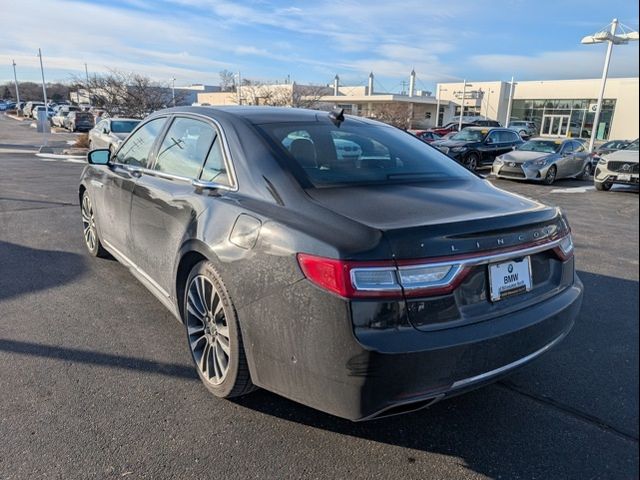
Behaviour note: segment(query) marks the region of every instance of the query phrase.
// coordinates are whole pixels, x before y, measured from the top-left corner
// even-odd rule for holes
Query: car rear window
[[[256,127],[276,143],[283,153],[282,157],[314,187],[369,183],[374,184],[421,182],[469,178],[473,175],[453,160],[414,136],[396,128],[384,125],[366,124],[348,118],[338,126],[330,122],[304,122],[264,124]]]
[[[75,116],[76,120],[89,120],[93,121],[93,116],[91,113],[87,112],[75,112]]]

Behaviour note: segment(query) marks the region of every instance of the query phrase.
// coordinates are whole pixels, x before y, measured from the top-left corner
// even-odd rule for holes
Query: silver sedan
[[[517,180],[528,180],[539,181],[551,186],[556,179],[581,177],[588,178],[591,173],[591,167],[590,156],[581,141],[569,138],[546,138],[542,137],[529,140],[512,151],[496,158],[493,164],[492,172],[496,177]]]
[[[109,118],[99,121],[95,127],[89,131],[89,137],[90,149],[108,149],[113,153],[119,145],[140,122],[140,119],[122,118]]]

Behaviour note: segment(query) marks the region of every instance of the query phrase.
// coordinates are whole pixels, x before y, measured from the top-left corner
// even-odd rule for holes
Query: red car
[[[434,132],[429,130],[418,130],[413,132],[414,135],[427,143],[430,143],[436,140],[442,139],[441,138],[441,136]]]
[[[430,132],[436,133],[438,135],[443,136],[451,132],[457,132],[459,128],[459,122],[452,122],[442,127],[437,127],[430,130]],[[462,128],[473,126],[477,126],[475,124],[469,123],[463,123]]]

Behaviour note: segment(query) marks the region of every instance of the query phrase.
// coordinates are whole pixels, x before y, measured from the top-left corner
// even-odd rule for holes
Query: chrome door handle
[[[143,171],[142,168],[134,166],[126,166],[125,169],[133,176],[137,178],[138,178],[142,175]]]

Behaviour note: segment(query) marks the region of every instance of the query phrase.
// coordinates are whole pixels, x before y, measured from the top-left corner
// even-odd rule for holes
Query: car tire
[[[464,159],[464,163],[465,167],[471,171],[476,171],[477,168],[479,164],[479,155],[473,152],[467,155],[466,155]]]
[[[592,166],[589,162],[585,164],[584,168],[579,177],[584,180],[589,180],[593,174],[593,170]]]
[[[185,285],[182,314],[186,332],[187,343],[199,377],[207,389],[215,396],[221,398],[231,398],[245,395],[255,389],[251,379],[236,311],[229,294],[219,274],[210,261],[201,261],[192,268]]]
[[[610,191],[613,185],[612,182],[594,182],[595,187],[597,191]]]
[[[543,183],[546,185],[551,185],[555,182],[557,175],[557,167],[553,164],[547,171],[547,172],[544,178]]]
[[[97,229],[95,219],[95,213],[89,193],[85,190],[83,193],[81,201],[81,212],[83,228],[83,235],[85,245],[90,254],[95,257],[108,258],[109,254],[104,248],[101,243]]]

